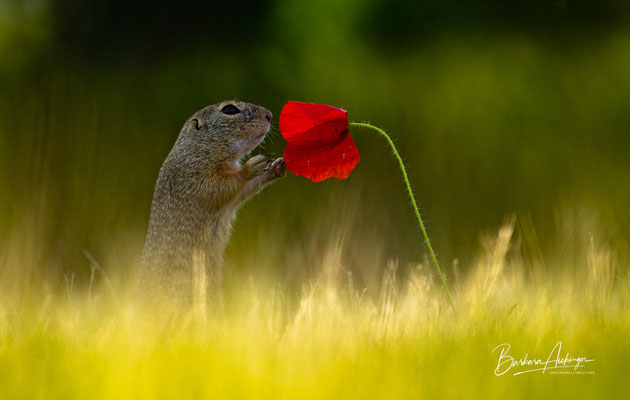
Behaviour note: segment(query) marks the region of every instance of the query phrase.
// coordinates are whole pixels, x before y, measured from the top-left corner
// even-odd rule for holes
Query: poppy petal
[[[280,115],[279,124],[281,133],[286,140],[290,143],[297,141],[311,141],[336,138],[344,131],[348,128],[348,119],[347,112],[341,108],[333,107],[328,105],[290,101],[284,107]],[[308,138],[302,136],[307,132],[309,132]],[[321,129],[312,130],[318,127]]]
[[[356,166],[360,160],[360,156],[351,136],[346,130],[336,141],[331,141],[319,143],[303,144],[296,144],[290,143],[285,147],[283,157],[288,169],[291,173],[311,179],[314,182],[320,182],[328,178],[333,177],[340,179],[346,179]]]

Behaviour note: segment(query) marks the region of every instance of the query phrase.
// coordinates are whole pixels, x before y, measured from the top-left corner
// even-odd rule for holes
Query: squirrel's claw
[[[279,178],[285,176],[287,171],[286,164],[282,157],[275,159],[266,169],[266,172],[271,180]]]
[[[248,159],[243,168],[244,172],[251,178],[260,175],[266,171],[269,165],[269,154],[261,154],[252,157]]]
[[[260,175],[265,174],[266,180],[269,181],[277,179],[286,175],[286,165],[283,159],[280,157],[271,162],[269,157],[271,153],[267,154],[262,154],[251,157],[245,164],[242,172],[247,180],[252,179]]]

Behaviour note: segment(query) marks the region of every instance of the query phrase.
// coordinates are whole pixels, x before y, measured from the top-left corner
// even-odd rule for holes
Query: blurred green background
[[[572,253],[562,247],[563,221],[568,215],[579,221],[592,221],[600,241],[624,248],[630,233],[630,164],[627,156],[630,137],[630,3],[622,0],[416,1],[361,0],[305,2],[287,0],[212,2],[197,0],[164,1],[0,0],[0,243],[5,252],[5,272],[21,268],[16,261],[23,257],[35,266],[27,274],[60,277],[72,270],[80,281],[90,276],[82,249],[88,250],[109,271],[116,271],[120,257],[139,258],[147,224],[153,188],[160,166],[185,120],[199,108],[231,97],[262,105],[273,111],[275,127],[263,149],[281,154],[284,143],[277,130],[277,117],[285,101],[296,100],[325,103],[346,108],[352,121],[369,121],[393,135],[407,164],[430,236],[448,273],[454,260],[464,267],[479,249],[479,234],[495,227],[514,212],[529,240],[529,250],[548,260]],[[362,160],[349,179],[316,184],[292,175],[270,187],[240,210],[228,256],[231,270],[300,279],[311,265],[309,258],[329,240],[342,240],[347,264],[352,270],[375,268],[379,260],[397,259],[402,266],[422,260],[425,254],[397,167],[384,141],[369,131],[353,130]],[[276,267],[274,271],[253,271],[261,254]],[[294,256],[304,248],[302,265],[287,265],[288,251]],[[11,258],[6,249],[19,249],[21,255]]]

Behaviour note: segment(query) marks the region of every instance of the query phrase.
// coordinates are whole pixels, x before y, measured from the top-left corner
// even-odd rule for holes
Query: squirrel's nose
[[[272,117],[273,116],[271,112],[267,110],[265,114],[265,117],[269,123],[270,121],[271,123]]]

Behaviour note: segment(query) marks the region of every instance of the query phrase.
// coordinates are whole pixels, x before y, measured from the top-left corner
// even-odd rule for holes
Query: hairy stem
[[[370,124],[352,122],[348,125],[355,127],[369,128],[374,130],[384,137],[390,146],[397,160],[405,182],[410,200],[416,215],[417,219],[419,225],[439,277],[444,291],[454,312],[455,309],[449,289],[448,289],[445,277],[440,267],[436,256],[431,244],[425,227],[420,214],[410,183],[403,161],[393,142],[387,133],[381,129]]]

